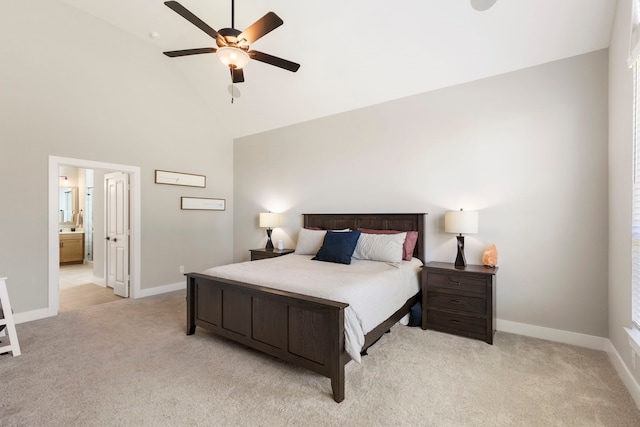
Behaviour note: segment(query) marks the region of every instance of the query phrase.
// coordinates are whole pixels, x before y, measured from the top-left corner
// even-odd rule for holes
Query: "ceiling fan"
[[[298,70],[300,65],[296,63],[255,50],[248,50],[251,44],[283,24],[282,20],[273,12],[268,13],[242,32],[234,28],[234,0],[232,0],[231,23],[231,28],[223,28],[217,31],[212,28],[176,1],[165,1],[164,4],[216,40],[217,47],[209,47],[162,52],[167,56],[174,57],[208,53],[216,53],[220,61],[230,69],[232,82],[237,83],[244,82],[243,67],[252,59],[294,72]]]

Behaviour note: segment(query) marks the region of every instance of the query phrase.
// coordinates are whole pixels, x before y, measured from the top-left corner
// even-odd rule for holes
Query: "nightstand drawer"
[[[252,253],[251,255],[251,259],[252,261],[271,258],[275,257],[271,254],[265,253]]]
[[[427,320],[429,328],[443,330],[447,332],[452,332],[458,334],[462,334],[467,333],[477,337],[486,337],[487,327],[486,319],[476,317],[433,310],[427,310]]]
[[[250,249],[251,257],[251,261],[273,258],[293,253],[295,249]]]
[[[422,328],[435,330],[483,340],[489,344],[493,344],[493,337],[495,330],[495,278],[497,267],[488,267],[476,265],[468,265],[463,268],[457,268],[453,263],[431,262],[424,265],[422,273],[421,285],[422,293]]]
[[[439,288],[474,293],[480,295],[486,295],[486,278],[482,276],[450,274],[437,273],[428,271],[427,276],[428,288]]]
[[[447,309],[476,314],[486,314],[487,310],[487,302],[485,298],[447,294],[441,293],[436,291],[427,293],[427,304],[428,308],[434,307]]]

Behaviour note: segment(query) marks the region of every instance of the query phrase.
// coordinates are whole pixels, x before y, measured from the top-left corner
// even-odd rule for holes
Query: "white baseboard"
[[[607,347],[605,350],[608,354],[611,361],[616,371],[622,380],[628,390],[636,405],[640,410],[640,386],[632,374],[616,349],[611,342],[607,339]]]
[[[92,283],[99,285],[99,286],[106,287],[106,283],[104,278],[99,277],[95,276],[92,276]]]
[[[603,337],[598,337],[579,333],[527,324],[498,319],[496,321],[496,330],[506,332],[558,342],[579,346],[602,351],[606,351],[609,340]]]
[[[50,317],[57,315],[57,313],[53,310],[47,309],[41,309],[24,312],[14,314],[14,323],[18,324],[38,320],[45,318]]]
[[[53,310],[46,308],[44,309],[40,309],[24,312],[14,314],[14,322],[17,324],[43,319],[49,317],[55,316],[58,314]],[[176,283],[160,286],[139,291],[135,298],[142,298],[185,289],[186,287],[186,282],[180,282]]]
[[[179,282],[155,287],[146,289],[140,289],[134,297],[135,299],[147,297],[161,294],[175,291],[182,290],[186,288],[186,281]]]
[[[569,344],[607,352],[614,368],[623,382],[637,406],[640,410],[640,386],[609,339],[578,333],[526,324],[499,319],[496,319],[496,329],[500,331]]]

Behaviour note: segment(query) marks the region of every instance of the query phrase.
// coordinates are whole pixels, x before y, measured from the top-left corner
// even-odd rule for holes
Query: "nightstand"
[[[263,259],[279,257],[280,256],[289,254],[294,252],[294,249],[266,249],[254,249],[250,250],[251,256],[251,261],[259,260]]]
[[[454,264],[450,263],[430,262],[423,267],[421,279],[422,295],[422,329],[431,329],[486,341],[489,344],[493,344],[493,336],[495,332],[495,284],[497,267],[488,267],[476,265],[468,265],[464,268],[455,268]]]

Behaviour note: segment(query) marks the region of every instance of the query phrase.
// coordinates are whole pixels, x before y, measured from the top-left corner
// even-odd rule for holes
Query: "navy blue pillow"
[[[421,326],[421,317],[422,313],[421,302],[417,302],[411,307],[410,312],[410,319],[408,325],[409,326],[413,327],[417,326]]]
[[[351,264],[351,257],[355,249],[359,237],[362,231],[358,231],[340,232],[327,231],[322,246],[316,255],[313,259],[314,260],[324,261],[345,264]]]

